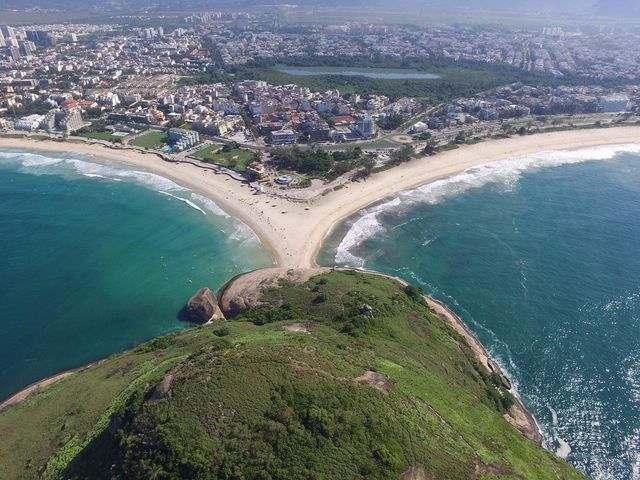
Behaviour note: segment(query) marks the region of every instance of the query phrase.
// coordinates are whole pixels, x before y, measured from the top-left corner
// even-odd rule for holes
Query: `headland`
[[[237,181],[225,174],[186,162],[167,161],[155,153],[123,148],[111,148],[98,144],[62,142],[39,140],[0,138],[0,148],[14,148],[89,155],[98,159],[148,171],[170,179],[207,197],[251,228],[275,257],[280,273],[295,269],[310,269],[316,267],[315,259],[322,242],[335,225],[356,212],[395,193],[458,174],[474,167],[548,151],[574,150],[609,145],[623,145],[640,144],[640,127],[621,127],[595,130],[550,133],[488,141],[480,144],[465,146],[455,150],[416,159],[358,182],[351,182],[338,189],[305,201],[259,193],[258,189]],[[442,304],[426,296],[428,308],[465,337],[477,361],[490,371],[502,375],[498,366],[460,318]],[[518,400],[507,420],[538,444],[542,439],[535,420]],[[16,403],[54,382],[71,375],[71,370],[32,385],[10,399],[10,404]],[[263,271],[264,282],[272,273]]]

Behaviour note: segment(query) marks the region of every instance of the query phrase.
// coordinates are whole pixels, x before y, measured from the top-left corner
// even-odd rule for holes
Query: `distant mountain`
[[[640,3],[636,0],[599,0],[597,4],[592,8],[592,12],[597,15],[609,17],[629,18],[630,17],[640,18]]]
[[[425,9],[423,8],[446,11],[460,11],[462,10],[484,12],[488,11],[497,12],[508,14],[528,12],[545,13],[559,12],[566,13],[581,13],[585,10],[593,5],[594,0],[566,0],[559,2],[556,0],[521,0],[517,1],[509,0],[400,0],[398,4],[416,8]]]
[[[77,9],[81,10],[97,9],[105,11],[122,10],[135,10],[139,8],[153,8],[159,11],[194,9],[211,10],[218,8],[247,8],[259,5],[294,4],[303,7],[327,7],[345,4],[340,0],[105,0],[2,0],[0,9],[26,9],[30,8],[55,9]],[[364,6],[381,8],[391,10],[407,10],[416,9],[420,11],[431,10],[435,12],[499,12],[507,14],[530,12],[542,13],[565,12],[582,12],[593,5],[595,0],[566,0],[562,2],[555,0],[485,0],[400,0],[391,4],[385,0],[353,0],[348,4],[353,7]],[[635,0],[620,0],[629,3]]]
[[[348,6],[395,11],[409,12],[414,11],[434,13],[452,13],[474,15],[480,15],[488,13],[509,16],[527,14],[552,16],[557,14],[568,15],[573,14],[577,17],[592,16],[627,19],[640,18],[640,0],[565,0],[561,2],[554,0],[400,0],[391,3],[386,0],[351,0]],[[171,11],[234,9],[248,9],[258,6],[285,4],[293,4],[303,8],[335,7],[344,5],[343,0],[0,0],[0,10],[15,9],[19,10],[34,9],[86,12],[134,11],[138,10]]]

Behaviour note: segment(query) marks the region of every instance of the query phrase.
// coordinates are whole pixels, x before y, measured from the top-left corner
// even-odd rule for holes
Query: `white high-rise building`
[[[15,29],[9,26],[2,26],[4,27],[0,27],[0,31],[5,39],[7,40],[9,39],[13,39],[17,40],[16,32]]]
[[[623,112],[627,111],[629,104],[629,96],[622,94],[615,94],[611,95],[605,96],[599,98],[598,105],[600,111],[606,113],[616,113]]]
[[[376,132],[376,126],[374,121],[372,117],[368,115],[364,115],[358,119],[357,128],[356,126],[358,132],[362,137],[367,138],[375,136]]]
[[[30,41],[25,41],[22,46],[24,51],[25,55],[30,56],[35,54],[36,50],[36,46],[34,42]]]

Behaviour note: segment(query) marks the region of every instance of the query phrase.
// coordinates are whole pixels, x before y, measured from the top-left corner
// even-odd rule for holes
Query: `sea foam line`
[[[171,194],[171,193],[160,190],[159,189],[159,193],[168,196],[185,203],[196,210],[200,212],[204,215],[206,216],[206,212],[201,208],[193,202],[188,199]]]
[[[25,172],[39,174],[62,175],[77,174],[91,178],[100,178],[118,181],[125,179],[130,179],[138,183],[156,190],[171,191],[184,191],[188,190],[171,180],[156,174],[144,171],[109,166],[97,161],[87,161],[71,157],[62,158],[26,152],[0,152],[0,158],[17,162]]]
[[[203,205],[206,210],[218,216],[228,218],[231,216],[213,201],[207,197],[196,193],[192,193],[191,196],[192,199],[202,205]]]
[[[250,242],[258,244],[260,243],[259,237],[256,234],[251,228],[240,220],[230,215],[209,198],[193,192],[190,197],[196,202],[204,207],[207,211],[225,219],[233,219],[233,229],[230,233],[225,227],[220,227],[223,232],[227,234],[229,239],[241,242]]]
[[[630,145],[610,145],[570,151],[546,151],[535,154],[501,160],[470,168],[458,174],[428,183],[419,187],[397,193],[394,198],[376,206],[367,208],[359,212],[359,217],[353,222],[337,248],[335,259],[336,263],[361,268],[366,263],[364,259],[355,255],[352,251],[366,240],[385,231],[377,217],[382,213],[393,210],[401,212],[414,205],[423,203],[432,204],[439,204],[448,197],[454,196],[475,188],[479,188],[491,183],[503,184],[510,189],[516,184],[524,172],[538,169],[599,160],[609,160],[621,153],[640,153],[640,143]]]
[[[0,158],[15,162],[27,172],[38,174],[61,175],[81,175],[81,177],[120,182],[124,180],[130,180],[183,202],[205,215],[209,213],[230,221],[218,226],[231,240],[242,243],[260,244],[259,238],[251,228],[238,219],[230,215],[212,200],[181,186],[169,179],[159,175],[145,171],[128,169],[124,166],[113,166],[102,163],[98,160],[94,161],[88,161],[70,156],[58,158],[34,153],[18,151],[1,151]],[[177,192],[185,192],[180,196],[173,193]],[[190,198],[184,197],[190,194]]]
[[[111,180],[131,179],[138,183],[159,191],[185,191],[187,190],[171,180],[156,174],[144,171],[121,168],[108,166],[100,163],[92,162],[76,159],[66,159],[65,164],[72,167],[75,172],[87,176],[87,174],[100,175]]]

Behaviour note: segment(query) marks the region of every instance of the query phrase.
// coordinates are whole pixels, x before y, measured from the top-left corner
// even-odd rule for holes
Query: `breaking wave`
[[[204,206],[205,209],[215,215],[222,217],[228,218],[231,216],[221,208],[214,202],[210,199],[206,197],[196,193],[192,193],[191,196],[193,200]]]
[[[18,151],[2,151],[0,155],[0,159],[5,159],[6,163],[18,165],[22,172],[41,175],[61,175],[73,178],[81,177],[109,181],[132,181],[182,202],[205,215],[212,214],[222,220],[217,226],[233,241],[243,243],[251,243],[260,244],[260,240],[251,228],[230,215],[209,198],[193,192],[169,179],[153,173],[141,170],[129,169],[123,166],[113,166],[102,163],[98,160],[88,161],[69,155],[59,154],[41,154]]]
[[[399,206],[402,202],[400,198],[395,198],[390,201],[361,211],[362,216],[353,224],[338,247],[336,254],[336,262],[340,263],[353,265],[362,268],[364,265],[365,260],[350,253],[351,249],[359,245],[365,240],[384,230],[377,217],[379,213],[390,209]]]
[[[100,175],[104,178],[116,180],[129,179],[143,185],[159,191],[183,191],[187,189],[166,178],[149,172],[137,170],[129,170],[124,168],[112,167],[104,164],[75,159],[65,159],[65,164],[73,168],[75,172],[85,176],[90,175]]]
[[[159,193],[168,196],[185,203],[196,210],[200,212],[204,215],[206,215],[206,212],[201,208],[193,202],[188,199],[160,190]]]
[[[366,260],[352,253],[362,242],[385,231],[377,217],[382,213],[389,212],[402,213],[412,206],[420,203],[437,204],[449,197],[461,194],[469,190],[482,187],[489,184],[503,184],[508,191],[516,185],[523,173],[533,170],[583,162],[612,159],[620,153],[640,153],[640,143],[631,145],[614,145],[588,148],[572,151],[547,151],[525,156],[506,159],[470,168],[459,174],[438,180],[413,189],[396,193],[392,199],[373,207],[362,210],[353,222],[337,248],[335,259],[336,263],[362,268]]]

